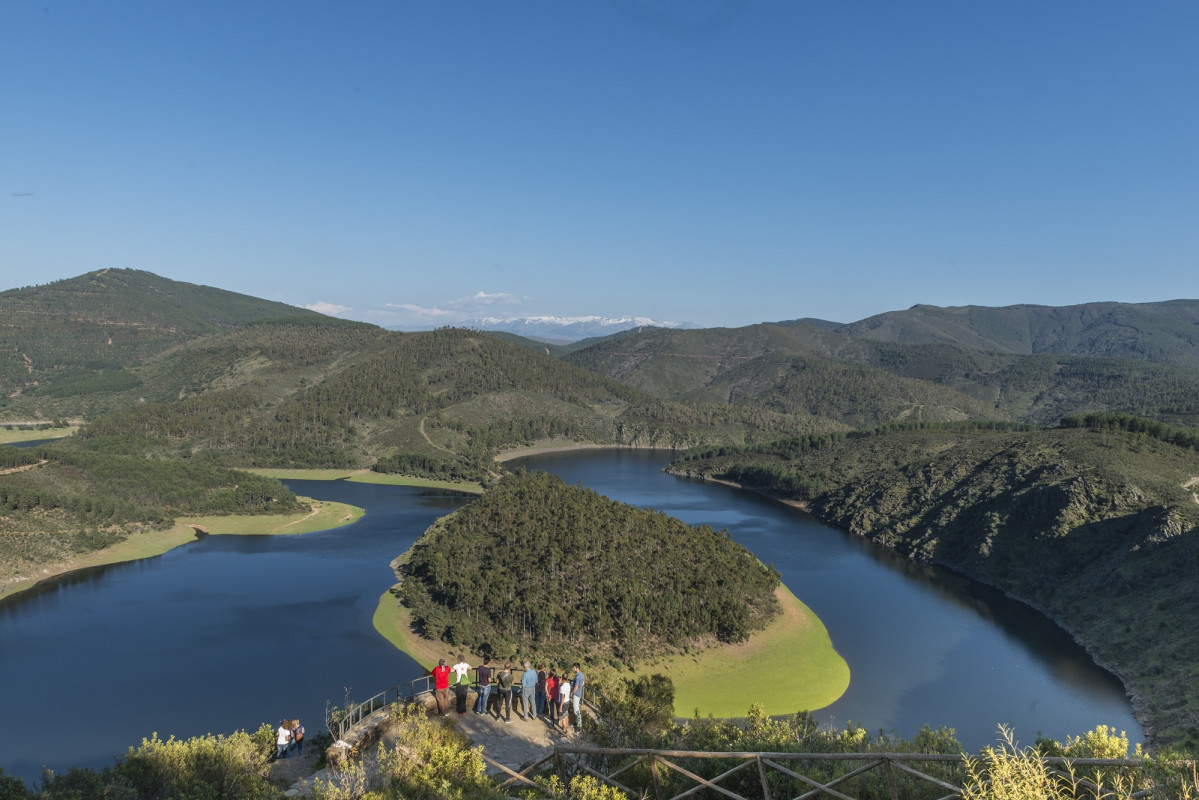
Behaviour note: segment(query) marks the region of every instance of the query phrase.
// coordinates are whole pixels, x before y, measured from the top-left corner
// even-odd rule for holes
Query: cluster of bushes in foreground
[[[609,774],[621,765],[620,757],[588,755],[578,762],[564,757],[565,776],[549,769],[534,778],[538,788],[501,791],[487,774],[482,754],[449,718],[431,717],[423,706],[394,706],[371,769],[356,763],[314,781],[309,796],[314,800],[493,800],[549,798],[556,800],[626,800],[626,795],[586,774],[588,768]],[[851,723],[842,730],[819,726],[807,711],[784,718],[770,718],[757,706],[741,721],[698,718],[680,723],[672,717],[673,687],[668,677],[657,675],[630,679],[605,677],[600,704],[603,724],[588,720],[589,746],[720,752],[927,754],[961,756],[962,749],[951,729],[923,729],[910,740],[885,733],[872,734]],[[1129,760],[1128,737],[1103,726],[1064,743],[1040,737],[1032,747],[1019,748],[1010,732],[1001,727],[999,745],[963,759],[906,763],[929,777],[963,788],[963,800],[1124,800],[1132,798],[1199,800],[1199,780],[1194,763],[1170,752],[1146,757],[1137,746],[1130,755],[1136,766],[1067,765],[1061,774],[1049,769],[1044,758]],[[268,761],[274,750],[272,728],[264,724],[256,732],[162,741],[156,735],[105,770],[73,769],[62,775],[47,774],[38,790],[0,772],[0,800],[87,800],[94,797],[127,800],[276,800],[288,788],[270,782]],[[837,784],[837,790],[857,800],[879,800],[896,796],[916,800],[946,796],[946,789],[902,771],[874,769]],[[805,759],[786,761],[793,770],[825,785],[861,766],[852,761]],[[730,758],[699,759],[675,756],[674,764],[706,779],[716,778],[744,761]],[[762,796],[758,770],[743,770],[722,780],[721,787],[745,797]],[[811,790],[812,785],[775,770],[769,776],[771,797],[793,797]],[[619,781],[644,797],[655,797],[653,777],[645,764],[621,772]],[[675,771],[660,768],[657,780],[665,796],[673,796],[696,785]]]
[[[46,771],[39,789],[30,789],[20,779],[0,773],[0,800],[151,800],[269,800],[282,796],[269,777],[269,757],[275,753],[274,734],[272,727],[264,723],[254,734],[239,731],[229,735],[208,735],[182,740],[171,738],[164,741],[155,734],[136,748],[132,748],[112,766],[100,770],[73,768],[60,775]]]

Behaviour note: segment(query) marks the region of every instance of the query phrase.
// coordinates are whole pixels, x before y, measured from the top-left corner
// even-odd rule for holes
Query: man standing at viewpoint
[[[437,708],[440,715],[445,716],[448,712],[450,699],[449,682],[450,669],[443,658],[439,660],[439,665],[430,671],[434,679],[434,691]]]
[[[585,677],[578,662],[572,665],[574,674],[571,683],[571,701],[575,718],[575,727],[577,731],[582,729],[581,705],[583,698],[585,681]]]
[[[538,678],[537,673],[529,661],[524,661],[525,670],[522,675],[521,682],[522,717],[527,720],[533,720],[537,717],[535,691]]]
[[[492,671],[489,657],[485,657],[481,666],[478,667],[478,696],[475,714],[483,714],[487,713],[488,698],[491,690],[491,679]]]

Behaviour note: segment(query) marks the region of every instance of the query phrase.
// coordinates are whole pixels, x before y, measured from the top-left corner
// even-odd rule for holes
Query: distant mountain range
[[[626,316],[621,317],[540,315],[517,317],[484,317],[456,322],[455,326],[469,329],[510,333],[537,340],[552,342],[572,342],[590,338],[602,337],[637,328],[693,329],[699,327],[691,323],[655,320],[650,318]]]
[[[948,307],[917,305],[907,310],[884,313],[833,329],[842,334],[873,340],[906,344],[947,344],[1000,353],[1069,355],[1132,359],[1192,368],[1199,368],[1199,300],[1182,299],[1143,303],[1098,302],[1056,307],[1027,304],[999,307],[970,306]]]

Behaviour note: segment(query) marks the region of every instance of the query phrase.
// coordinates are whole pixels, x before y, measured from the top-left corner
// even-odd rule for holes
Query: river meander
[[[347,693],[361,699],[418,673],[419,667],[375,632],[370,622],[379,597],[394,582],[388,561],[408,548],[432,521],[462,504],[465,499],[414,488],[327,481],[287,481],[297,493],[363,506],[368,515],[346,528],[295,536],[209,536],[152,559],[79,573],[0,604],[0,681],[6,725],[0,726],[0,768],[32,781],[44,765],[61,772],[71,765],[100,766],[153,732],[181,737],[246,728],[298,714],[311,732],[321,728],[326,701],[340,704]],[[1143,740],[1119,681],[1096,665],[1062,630],[1030,609],[990,589],[942,570],[913,564],[817,522],[803,513],[747,492],[673,477],[660,472],[669,455],[650,451],[578,451],[529,457],[512,464],[550,471],[623,502],[660,509],[691,523],[724,528],[763,560],[779,569],[786,584],[821,617],[852,673],[849,691],[817,717],[840,727],[849,721],[910,736],[922,724],[952,726],[969,750],[994,742],[998,723],[1013,725],[1021,742],[1030,743],[1039,732],[1062,740],[1105,723]],[[764,692],[787,675],[746,675],[744,680],[761,682]]]

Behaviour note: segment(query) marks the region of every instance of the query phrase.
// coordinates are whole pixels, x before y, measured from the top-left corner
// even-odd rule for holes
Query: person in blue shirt
[[[521,704],[524,711],[523,718],[527,720],[533,720],[536,716],[536,709],[535,692],[538,679],[537,673],[528,661],[524,661],[525,669],[521,678]]]
[[[574,674],[571,684],[571,701],[575,718],[575,729],[580,731],[582,727],[581,706],[584,692],[585,678],[579,663],[574,663],[572,667]]]

